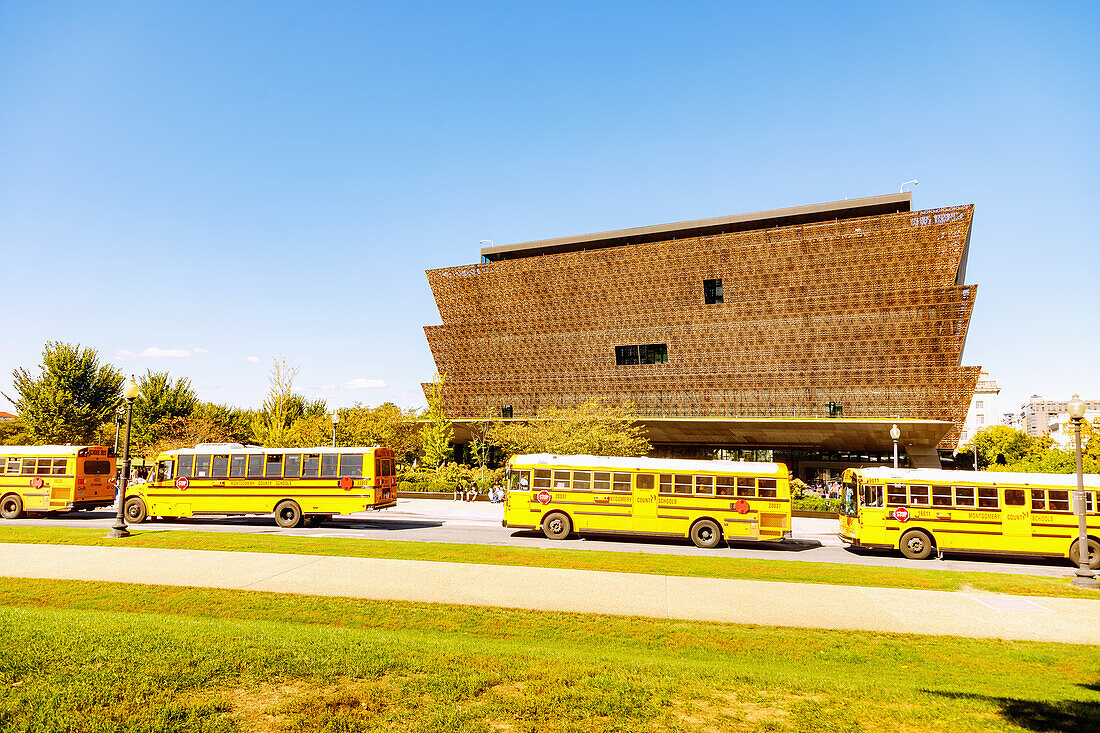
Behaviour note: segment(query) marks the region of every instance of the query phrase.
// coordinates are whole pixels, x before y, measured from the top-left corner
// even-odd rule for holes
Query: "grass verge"
[[[806,562],[558,549],[320,537],[132,529],[133,535],[123,541],[106,539],[104,530],[54,527],[0,527],[0,542],[11,543],[116,546],[381,558],[575,569],[695,577],[705,577],[950,591],[969,590],[1003,594],[1100,599],[1100,594],[1071,587],[1069,580],[1032,576]]]
[[[294,596],[251,592],[9,578],[0,589],[0,731],[58,731],[383,731],[485,733],[504,731],[894,731],[1100,730],[1100,650],[1088,646],[795,629]]]

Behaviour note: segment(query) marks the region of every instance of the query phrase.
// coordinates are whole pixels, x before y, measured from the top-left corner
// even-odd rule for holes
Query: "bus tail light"
[[[82,486],[86,483],[84,478],[77,478],[76,481],[76,485],[78,486]]]

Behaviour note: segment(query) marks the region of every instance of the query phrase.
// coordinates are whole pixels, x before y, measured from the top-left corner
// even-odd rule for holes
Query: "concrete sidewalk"
[[[249,590],[385,600],[400,600],[766,625],[1100,644],[1100,599],[1031,598],[932,591],[699,578],[473,564],[299,555],[112,547],[0,544],[0,575],[11,577],[69,579]]]

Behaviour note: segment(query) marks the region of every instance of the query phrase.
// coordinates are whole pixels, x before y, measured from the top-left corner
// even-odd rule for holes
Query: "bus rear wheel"
[[[570,520],[568,516],[559,512],[555,512],[550,514],[544,519],[542,527],[545,535],[548,539],[557,540],[565,539],[570,534],[572,529]]]
[[[705,549],[711,549],[717,546],[721,539],[721,532],[716,522],[708,519],[702,519],[694,524],[691,528],[690,533],[690,538],[697,547]]]
[[[143,522],[147,517],[147,509],[142,499],[136,497],[132,497],[125,502],[124,509],[124,515],[127,521],[132,524],[138,524]]]
[[[274,512],[276,524],[280,527],[285,528],[294,528],[300,526],[302,522],[302,513],[298,504],[291,500],[284,500],[277,505]]]
[[[3,497],[0,501],[0,516],[8,520],[21,518],[24,514],[23,505],[20,495],[11,494]]]
[[[1090,537],[1087,544],[1088,548],[1088,567],[1093,570],[1100,569],[1100,542]],[[1080,562],[1080,540],[1078,537],[1071,546],[1069,556],[1070,562],[1075,566],[1079,566]]]
[[[903,555],[908,559],[923,560],[931,556],[933,549],[933,544],[932,539],[926,532],[919,530],[911,530],[902,535],[900,542],[900,549]]]

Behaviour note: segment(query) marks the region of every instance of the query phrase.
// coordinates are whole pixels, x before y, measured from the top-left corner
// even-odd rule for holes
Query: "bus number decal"
[[[177,488],[182,491],[187,489],[189,486],[189,481],[187,477],[180,477],[176,479],[175,484]]]
[[[545,490],[541,490],[536,496],[537,501],[544,505],[548,504],[551,500],[551,495],[549,491]]]
[[[893,514],[895,519],[900,522],[904,523],[908,521],[910,517],[909,510],[905,507],[899,507],[894,510]]]

